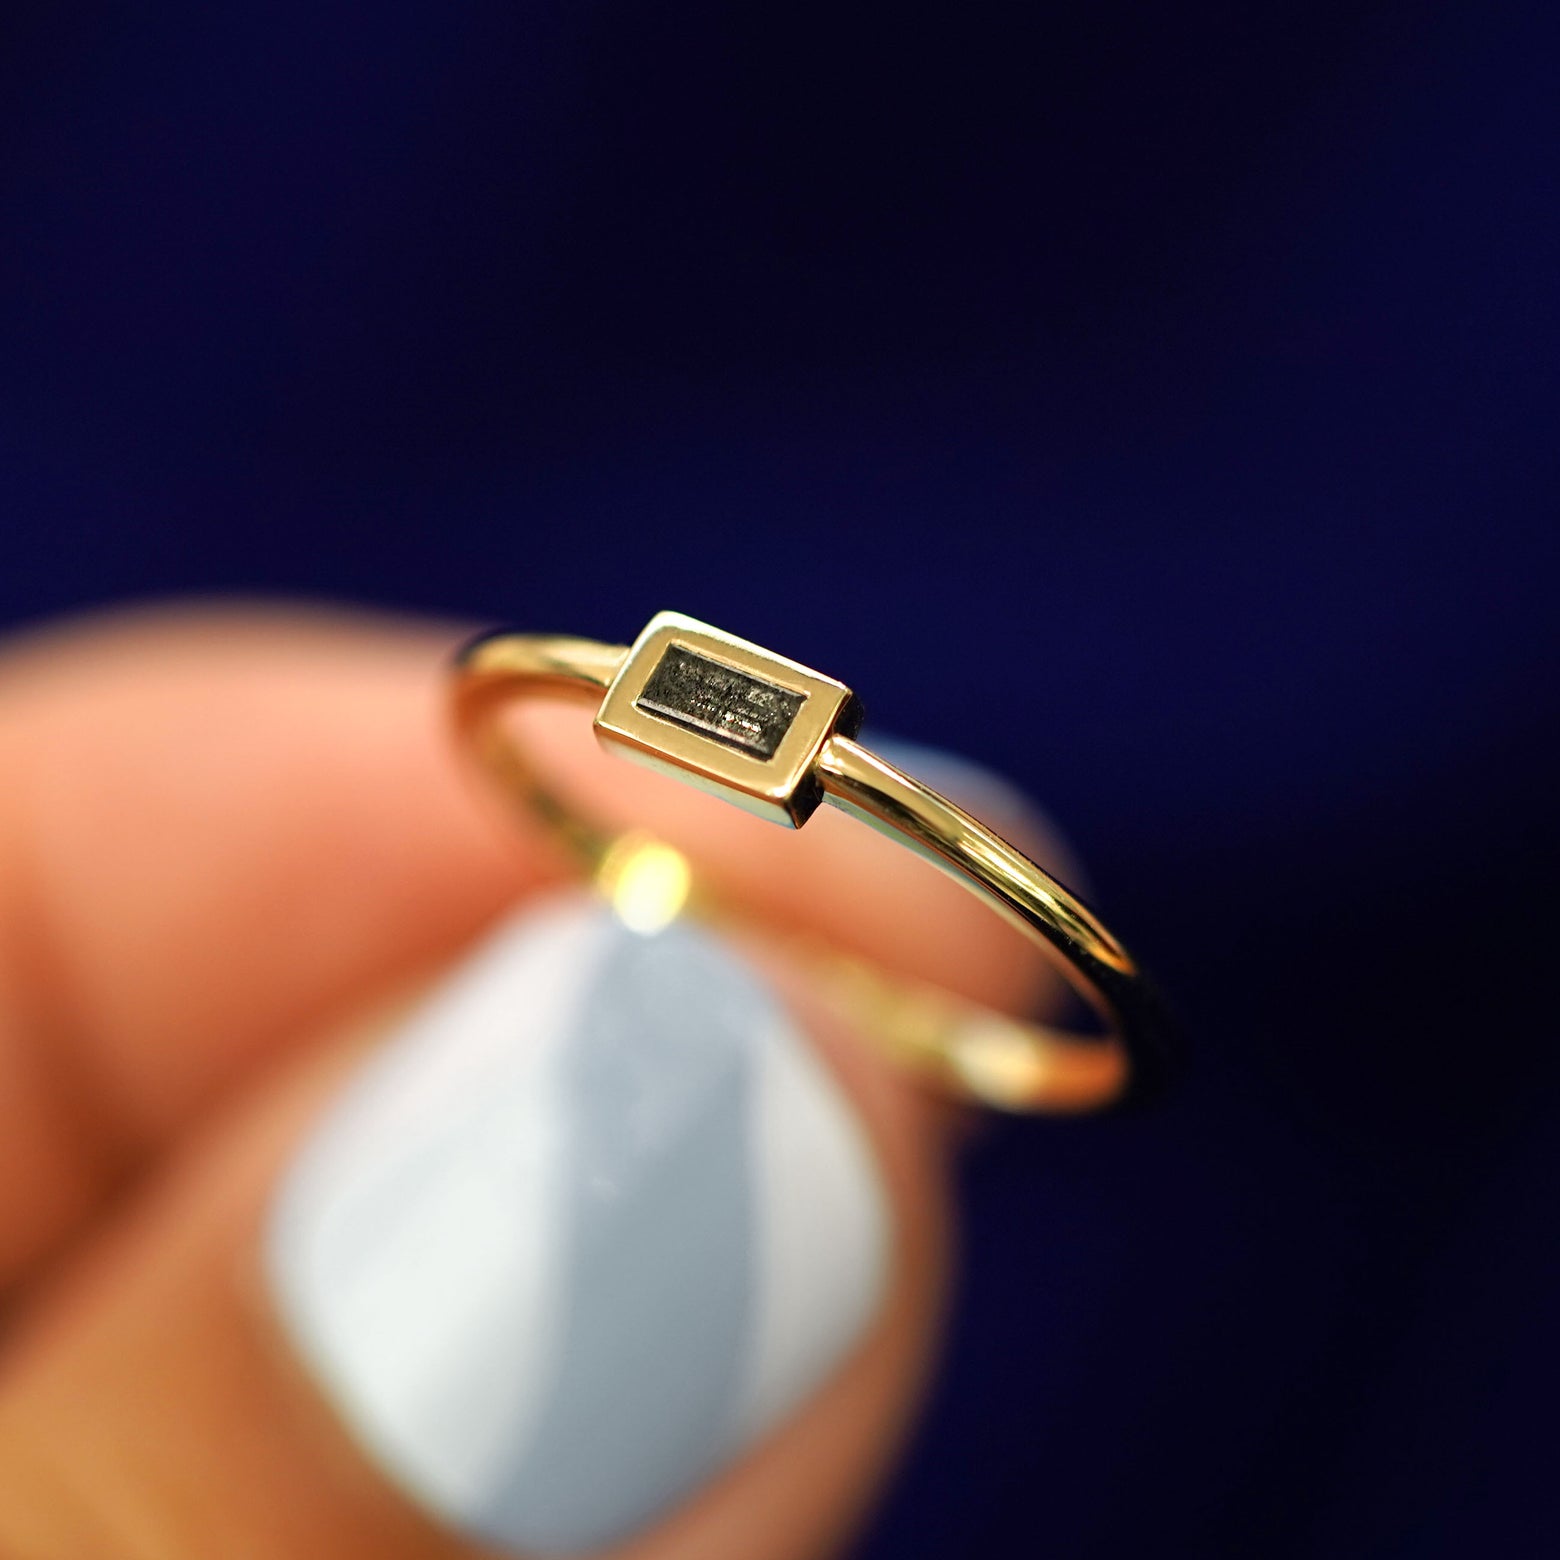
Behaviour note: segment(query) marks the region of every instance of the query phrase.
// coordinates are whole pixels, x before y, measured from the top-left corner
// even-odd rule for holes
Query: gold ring
[[[683,854],[641,833],[602,830],[546,786],[497,717],[516,697],[540,692],[596,701],[594,731],[602,745],[788,827],[800,828],[825,801],[911,848],[969,889],[1040,946],[1101,1021],[1101,1032],[1060,1028],[989,1012],[940,992],[883,975],[858,961],[835,956],[828,988],[864,1028],[914,1068],[954,1094],[1009,1110],[1082,1112],[1142,1098],[1163,1084],[1173,1049],[1163,1009],[1132,957],[1082,902],[1026,856],[970,815],[857,742],[862,706],[846,685],[688,616],[662,611],[628,647],[575,638],[501,632],[482,636],[458,655],[453,693],[457,729],[500,781],[560,838],[627,916],[646,926],[688,907],[706,909]]]

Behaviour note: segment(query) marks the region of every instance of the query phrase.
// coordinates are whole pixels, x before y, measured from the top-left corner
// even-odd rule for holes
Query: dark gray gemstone
[[[808,695],[770,683],[676,644],[667,648],[634,704],[642,710],[713,738],[733,748],[768,758],[773,756]]]

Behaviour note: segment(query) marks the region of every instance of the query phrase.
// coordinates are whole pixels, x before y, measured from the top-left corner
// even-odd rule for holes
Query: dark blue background
[[[622,638],[659,606],[680,607],[853,680],[884,727],[965,748],[1031,787],[1076,834],[1111,917],[1160,972],[1201,1044],[1197,1072],[1175,1102],[1141,1119],[999,1129],[968,1164],[966,1274],[947,1371],[910,1465],[864,1547],[874,1556],[1546,1556],[1560,1553],[1554,1421],[1560,1378],[1560,1088],[1552,973],[1555,522],[1560,518],[1560,106],[1553,6],[1302,1],[921,9],[691,4],[13,4],[0,24],[0,623],[156,592],[254,590],[339,596]]]

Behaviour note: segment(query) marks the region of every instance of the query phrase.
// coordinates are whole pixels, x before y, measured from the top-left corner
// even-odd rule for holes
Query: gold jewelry
[[[615,833],[596,828],[544,785],[495,717],[516,696],[538,693],[571,695],[598,702],[593,729],[603,745],[782,824],[799,829],[822,802],[828,802],[915,850],[978,895],[1040,946],[1106,1025],[1102,1036],[1075,1032],[988,1012],[940,992],[888,977],[840,954],[831,961],[829,988],[861,1024],[906,1062],[954,1093],[1010,1110],[1083,1111],[1138,1098],[1161,1083],[1169,1056],[1168,1024],[1135,962],[1088,908],[1034,863],[967,813],[855,742],[862,706],[844,684],[689,617],[664,611],[655,616],[630,648],[574,638],[503,633],[482,637],[459,655],[454,688],[456,723],[492,772],[565,842],[633,924],[654,925],[685,905],[709,908],[682,853],[639,832]]]

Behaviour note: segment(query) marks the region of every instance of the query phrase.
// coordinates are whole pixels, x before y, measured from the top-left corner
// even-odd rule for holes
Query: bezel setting
[[[812,768],[824,743],[834,734],[854,736],[861,725],[861,704],[845,684],[684,614],[663,611],[652,618],[632,646],[603,697],[593,727],[603,745],[649,767],[670,774],[774,822],[799,828],[821,802],[824,793]],[[683,657],[675,669],[693,701],[679,709],[665,698],[648,708],[644,696],[670,651]],[[715,663],[705,676],[694,663]],[[784,717],[789,721],[776,736],[776,724]]]

